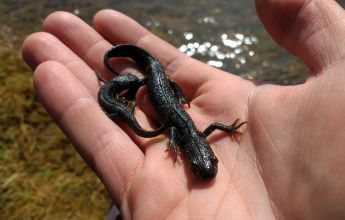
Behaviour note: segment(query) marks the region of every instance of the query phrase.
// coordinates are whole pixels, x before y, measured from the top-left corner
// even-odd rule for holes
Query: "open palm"
[[[72,14],[61,12],[54,13],[47,18],[44,24],[44,32],[32,34],[23,44],[23,54],[27,63],[35,69],[34,81],[35,87],[43,103],[52,117],[65,133],[83,157],[103,181],[115,203],[121,208],[123,218],[148,219],[272,219],[278,218],[297,219],[316,219],[345,218],[345,146],[345,119],[342,114],[345,107],[344,45],[345,24],[341,19],[344,15],[343,10],[333,1],[299,1],[287,0],[281,1],[257,0],[258,12],[265,26],[279,44],[302,59],[310,68],[309,78],[303,85],[285,86],[255,83],[213,68],[188,57],[155,36],[123,14],[110,10],[101,11],[95,16],[93,29]],[[241,142],[232,142],[226,133],[216,132],[208,138],[219,160],[218,174],[214,180],[206,182],[195,178],[185,160],[174,161],[174,155],[166,151],[168,139],[166,135],[148,139],[140,138],[123,125],[118,126],[106,116],[99,106],[96,99],[100,85],[94,70],[105,72],[102,61],[104,53],[112,46],[121,43],[129,43],[137,45],[153,53],[162,63],[168,76],[178,82],[191,104],[187,110],[201,131],[213,122],[232,123],[237,117],[248,122]],[[139,107],[136,111],[136,116],[144,128],[152,129],[159,124],[145,91],[137,97]],[[119,62],[118,67],[127,68]]]

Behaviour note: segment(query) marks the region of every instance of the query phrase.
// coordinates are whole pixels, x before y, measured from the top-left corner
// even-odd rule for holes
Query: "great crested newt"
[[[144,137],[153,137],[159,135],[163,130],[168,129],[169,138],[168,147],[178,154],[182,149],[188,160],[194,175],[201,179],[206,180],[212,179],[216,176],[218,168],[218,160],[208,142],[206,137],[210,135],[214,130],[218,129],[226,132],[233,136],[242,134],[237,130],[247,122],[240,122],[238,118],[232,125],[226,125],[218,123],[212,123],[202,132],[197,129],[192,119],[184,109],[182,104],[189,104],[186,100],[181,89],[177,83],[166,76],[162,64],[152,54],[139,47],[128,44],[121,44],[112,47],[104,56],[104,66],[111,72],[118,75],[111,80],[107,81],[100,76],[98,78],[104,82],[98,94],[98,99],[102,108],[109,117],[119,119],[125,122],[138,135]],[[148,90],[148,94],[155,111],[162,121],[162,125],[154,131],[145,131],[138,123],[133,114],[135,104],[135,95],[139,88],[146,85]],[[119,75],[112,67],[110,63],[111,58],[124,57],[132,59],[136,64],[144,70],[144,77],[140,79],[130,73]]]

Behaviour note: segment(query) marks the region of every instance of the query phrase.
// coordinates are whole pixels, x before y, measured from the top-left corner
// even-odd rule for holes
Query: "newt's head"
[[[201,132],[197,132],[186,144],[187,145],[186,152],[192,171],[195,175],[201,179],[206,180],[212,179],[216,176],[218,168],[217,163],[218,165],[218,160],[205,137]]]

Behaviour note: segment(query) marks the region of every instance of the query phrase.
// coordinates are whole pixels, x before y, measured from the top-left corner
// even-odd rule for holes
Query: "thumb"
[[[256,0],[257,11],[259,16],[267,30],[272,36],[274,40],[284,48],[301,59],[314,73],[318,73],[323,69],[341,61],[345,59],[345,20],[343,19],[345,16],[344,10],[333,0]]]

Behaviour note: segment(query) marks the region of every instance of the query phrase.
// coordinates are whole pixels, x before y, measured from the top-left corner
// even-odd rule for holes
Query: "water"
[[[18,43],[28,34],[41,29],[41,24],[44,18],[50,13],[57,10],[65,10],[76,14],[91,24],[93,15],[99,10],[105,8],[112,8],[120,11],[135,19],[141,24],[188,55],[216,67],[244,77],[275,81],[280,83],[293,84],[302,82],[305,78],[306,70],[303,64],[280,48],[274,43],[266,33],[255,12],[254,0],[235,0],[231,1],[221,0],[214,1],[198,0],[167,0],[163,1],[157,0],[132,1],[124,0],[113,1],[107,0],[63,0],[59,1],[51,0],[45,0],[40,3],[27,0],[6,0],[0,4],[0,22],[3,26],[10,27],[14,35],[18,37]],[[345,1],[337,1],[344,5]]]
[[[65,219],[71,216],[88,216],[87,218],[102,218],[108,204],[108,196],[101,197],[101,183],[94,181],[83,167],[80,160],[67,144],[44,114],[33,94],[31,77],[32,73],[20,63],[21,59],[17,52],[25,36],[42,29],[42,23],[45,17],[53,11],[63,10],[75,13],[91,25],[93,16],[99,9],[110,8],[122,11],[159,36],[190,56],[216,67],[245,77],[291,84],[303,82],[306,75],[306,69],[303,64],[277,46],[268,36],[257,17],[253,0],[216,0],[212,1],[200,0],[144,0],[140,1],[124,0],[43,0],[39,1],[19,0],[0,0],[0,55],[5,54],[0,61],[1,109],[0,158],[4,164],[0,167],[3,174],[0,178],[9,184],[3,187],[0,214],[1,219],[16,216],[30,216],[39,219],[49,216],[53,219]],[[65,203],[71,196],[78,195],[74,203]],[[345,0],[339,2],[345,6]],[[49,201],[46,205],[41,202]],[[52,212],[49,207],[54,207]]]

